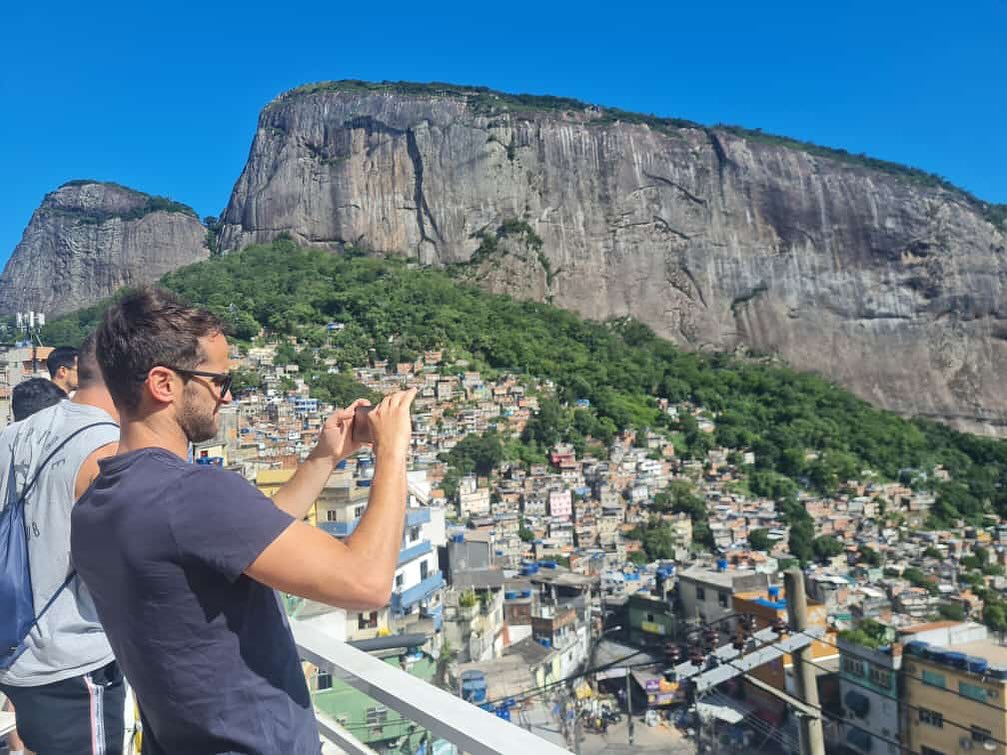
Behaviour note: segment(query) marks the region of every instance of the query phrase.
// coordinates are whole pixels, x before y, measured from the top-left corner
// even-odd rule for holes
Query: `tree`
[[[518,533],[519,538],[524,542],[532,542],[535,537],[534,533],[529,527],[528,529],[526,520],[522,518],[520,522]]]
[[[990,629],[1002,635],[1007,631],[1007,604],[1000,602],[987,602],[984,608],[983,615],[983,621]]]
[[[831,536],[821,536],[814,539],[812,543],[812,549],[816,558],[820,560],[825,560],[833,558],[843,552],[844,548],[843,544],[836,538]]]
[[[375,404],[381,400],[381,396],[357,381],[351,374],[343,372],[334,374],[326,372],[318,375],[311,385],[310,390],[312,396],[320,400],[337,407],[346,407],[356,399],[365,398]]]
[[[752,549],[760,551],[769,551],[772,546],[772,542],[768,536],[768,529],[751,529],[748,538],[749,544]]]
[[[797,558],[803,564],[811,561],[814,555],[812,544],[814,537],[814,526],[810,518],[802,519],[790,526],[790,531],[788,541],[788,547],[791,554]]]
[[[260,374],[253,370],[243,368],[239,368],[232,371],[232,382],[231,389],[232,395],[236,396],[252,390],[257,390],[262,384],[262,379]]]
[[[461,473],[466,474],[474,473],[481,476],[488,476],[493,470],[504,459],[504,451],[499,434],[491,431],[481,435],[473,434],[468,435],[448,452],[440,456]]]
[[[953,603],[943,603],[938,606],[938,614],[944,619],[959,621],[964,621],[966,617],[964,609],[961,604]]]
[[[877,551],[863,544],[859,549],[860,559],[867,565],[873,567],[879,567],[882,561],[881,556]]]

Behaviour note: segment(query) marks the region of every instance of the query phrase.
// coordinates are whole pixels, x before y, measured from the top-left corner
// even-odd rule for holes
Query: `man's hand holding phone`
[[[416,388],[410,389],[389,394],[376,406],[363,405],[353,406],[354,415],[353,420],[352,439],[354,444],[373,443],[375,456],[400,457],[404,458],[409,448],[412,430],[410,415],[410,408],[417,392]]]

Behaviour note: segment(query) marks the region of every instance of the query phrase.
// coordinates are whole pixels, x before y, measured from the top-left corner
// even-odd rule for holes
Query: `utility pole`
[[[634,743],[634,723],[632,705],[631,680],[629,665],[625,666],[625,684],[627,711],[628,727],[628,742],[631,747]]]
[[[801,747],[802,755],[825,755],[823,731],[816,679],[812,662],[812,645],[810,644],[793,651],[797,686],[797,695],[812,711],[807,711],[800,715],[801,729]],[[807,628],[807,606],[804,583],[804,575],[799,568],[794,567],[785,572],[785,580],[786,598],[791,628],[796,632],[804,632]]]
[[[581,724],[578,706],[578,702],[576,697],[576,693],[574,690],[573,697],[574,697],[573,702],[574,718],[573,727],[574,749],[575,755],[581,755],[581,733],[580,728]]]

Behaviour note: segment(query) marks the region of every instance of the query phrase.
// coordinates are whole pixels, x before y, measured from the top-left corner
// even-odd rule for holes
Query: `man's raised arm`
[[[401,544],[407,495],[406,462],[411,437],[410,408],[417,390],[412,389],[389,395],[367,415],[374,443],[375,471],[367,508],[354,532],[342,543],[319,529],[296,520],[268,546],[244,572],[253,579],[285,592],[354,610],[371,610],[388,603]],[[350,433],[348,422],[343,432]]]

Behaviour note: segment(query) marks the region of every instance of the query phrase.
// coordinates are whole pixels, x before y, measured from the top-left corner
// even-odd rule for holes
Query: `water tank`
[[[769,586],[768,591],[768,596],[771,601],[775,601],[779,598],[780,590],[779,586]]]
[[[553,561],[542,561],[538,564],[544,568],[554,569],[557,568],[557,562]]]
[[[510,600],[517,599],[521,594],[517,591],[505,591],[505,599]]]
[[[728,566],[728,562],[726,558],[721,558],[717,560],[716,565],[717,571],[723,572],[727,570]]]
[[[920,657],[924,657],[925,653],[929,646],[926,642],[916,640],[910,642],[905,645],[904,651],[906,654]]]
[[[965,653],[955,652],[947,652],[945,655],[945,662],[956,668],[965,669],[967,666],[967,656]]]
[[[987,660],[983,658],[974,656],[969,656],[967,659],[967,667],[970,672],[981,674],[985,674],[990,665]]]
[[[451,536],[451,541],[455,543],[464,543],[465,538],[463,533],[459,533]]]
[[[992,677],[996,679],[1003,680],[1007,679],[1007,667],[1001,666],[989,666],[987,673]]]

